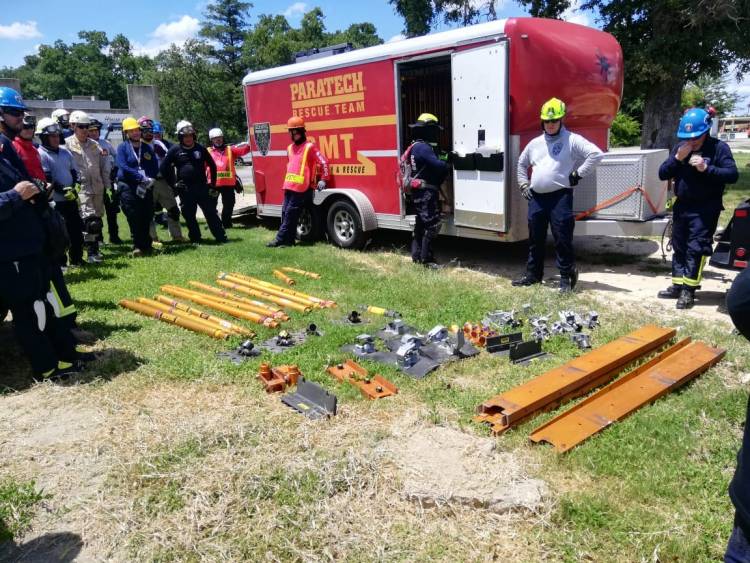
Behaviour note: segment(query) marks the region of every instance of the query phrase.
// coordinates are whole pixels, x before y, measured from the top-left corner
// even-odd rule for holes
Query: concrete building
[[[118,129],[123,119],[128,116],[137,118],[145,114],[154,119],[159,119],[159,108],[158,87],[149,85],[137,85],[127,84],[128,108],[124,109],[111,108],[109,100],[101,100],[94,96],[77,95],[67,100],[38,100],[23,98],[26,104],[37,118],[50,117],[53,111],[57,109],[65,109],[69,111],[82,110],[106,125],[111,124]],[[22,85],[18,79],[0,78],[0,86],[10,87],[18,91],[23,95]]]

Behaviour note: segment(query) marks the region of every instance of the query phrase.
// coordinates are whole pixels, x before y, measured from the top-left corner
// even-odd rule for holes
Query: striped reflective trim
[[[69,306],[65,307],[53,283],[50,283],[50,292],[48,292],[47,297],[48,302],[52,305],[56,318],[63,318],[76,312],[75,306],[72,302]]]
[[[700,264],[696,278],[688,278],[687,276],[683,278],[685,285],[692,287],[697,287],[700,283],[702,279],[703,271],[708,258],[707,256],[702,256]]]

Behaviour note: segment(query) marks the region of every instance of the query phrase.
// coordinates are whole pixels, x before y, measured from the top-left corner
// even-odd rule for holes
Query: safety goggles
[[[19,109],[15,108],[9,108],[5,107],[7,108],[0,108],[3,114],[6,114],[12,117],[21,117],[25,114],[24,110]]]
[[[52,125],[50,125],[46,127],[42,130],[42,135],[60,135],[62,131],[61,130],[60,126],[56,124]]]
[[[181,129],[179,133],[182,135],[194,135],[196,130],[192,127],[185,127]]]
[[[23,128],[26,129],[34,129],[36,128],[37,120],[35,116],[29,114],[25,114],[22,123]]]
[[[543,123],[548,124],[546,123],[554,124],[558,123],[562,120],[560,119],[551,119],[549,120],[543,120]]]

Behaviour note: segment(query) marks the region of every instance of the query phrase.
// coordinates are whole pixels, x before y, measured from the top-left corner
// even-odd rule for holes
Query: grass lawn
[[[549,289],[512,289],[508,279],[461,268],[434,272],[415,267],[400,250],[381,247],[363,253],[338,250],[325,243],[271,251],[263,246],[273,232],[256,224],[230,231],[230,245],[167,246],[161,255],[136,261],[127,257],[127,247],[109,247],[104,265],[68,272],[67,279],[78,306],[81,324],[102,338],[95,349],[108,351],[83,384],[51,391],[49,384],[31,387],[26,366],[18,361],[1,380],[8,401],[17,389],[41,394],[39,417],[45,416],[44,402],[63,392],[81,408],[96,408],[118,423],[96,429],[109,434],[99,455],[112,460],[98,475],[97,493],[87,505],[87,528],[103,559],[169,561],[228,560],[487,560],[496,557],[519,561],[714,561],[720,558],[731,530],[733,510],[726,492],[741,439],[747,395],[741,376],[749,370],[750,347],[721,323],[661,318],[646,307],[619,307],[586,291],[563,297]],[[681,327],[679,332],[728,349],[726,360],[688,386],[641,410],[565,455],[528,443],[528,433],[559,411],[540,416],[496,440],[500,451],[516,451],[527,464],[528,473],[549,483],[550,498],[543,512],[504,517],[476,508],[424,508],[401,499],[398,479],[378,452],[405,417],[427,425],[451,425],[484,437],[488,432],[470,421],[479,402],[579,355],[574,345],[560,336],[547,344],[554,357],[527,367],[511,367],[506,360],[483,356],[446,366],[419,382],[389,367],[369,364],[399,387],[399,396],[370,403],[348,386],[334,384],[323,368],[342,357],[338,348],[363,332],[375,332],[384,322],[376,316],[362,328],[338,323],[348,311],[369,304],[398,309],[409,323],[421,328],[480,320],[487,311],[518,309],[527,302],[539,313],[568,309],[600,311],[602,326],[593,333],[595,347],[649,322]],[[161,284],[211,283],[218,271],[238,271],[272,281],[271,269],[287,265],[321,273],[321,280],[298,279],[298,290],[337,301],[340,308],[293,316],[288,328],[298,329],[314,321],[326,334],[271,360],[276,363],[297,363],[305,376],[338,394],[340,415],[329,422],[308,423],[264,393],[254,376],[263,357],[237,367],[214,357],[231,345],[135,315],[116,306],[120,299],[154,295]],[[24,515],[0,528],[17,532],[28,526],[30,506],[41,501],[26,484],[0,490],[0,516],[7,518],[7,503],[23,495]],[[27,483],[35,478],[34,465],[6,461],[0,468],[0,482]],[[742,185],[727,192],[727,209],[750,195],[750,157],[741,156]],[[259,341],[275,334],[272,330],[254,327]],[[54,504],[55,489],[42,489]],[[57,514],[71,514],[67,503]]]

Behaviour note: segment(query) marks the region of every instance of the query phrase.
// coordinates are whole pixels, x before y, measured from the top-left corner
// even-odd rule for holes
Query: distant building
[[[77,110],[85,111],[90,117],[97,119],[106,125],[111,125],[118,130],[123,119],[128,116],[138,117],[146,115],[154,119],[159,119],[159,107],[158,88],[150,85],[135,85],[127,84],[128,109],[111,109],[109,100],[100,100],[95,96],[76,95],[67,100],[39,100],[24,98],[24,102],[29,108],[31,113],[39,119],[51,116],[52,112],[58,109],[65,109],[71,112]],[[18,91],[23,95],[22,85],[18,79],[0,78],[0,86],[10,87]]]
[[[723,140],[733,140],[748,139],[748,133],[750,133],[750,116],[727,116],[719,120],[719,126],[718,137]]]

